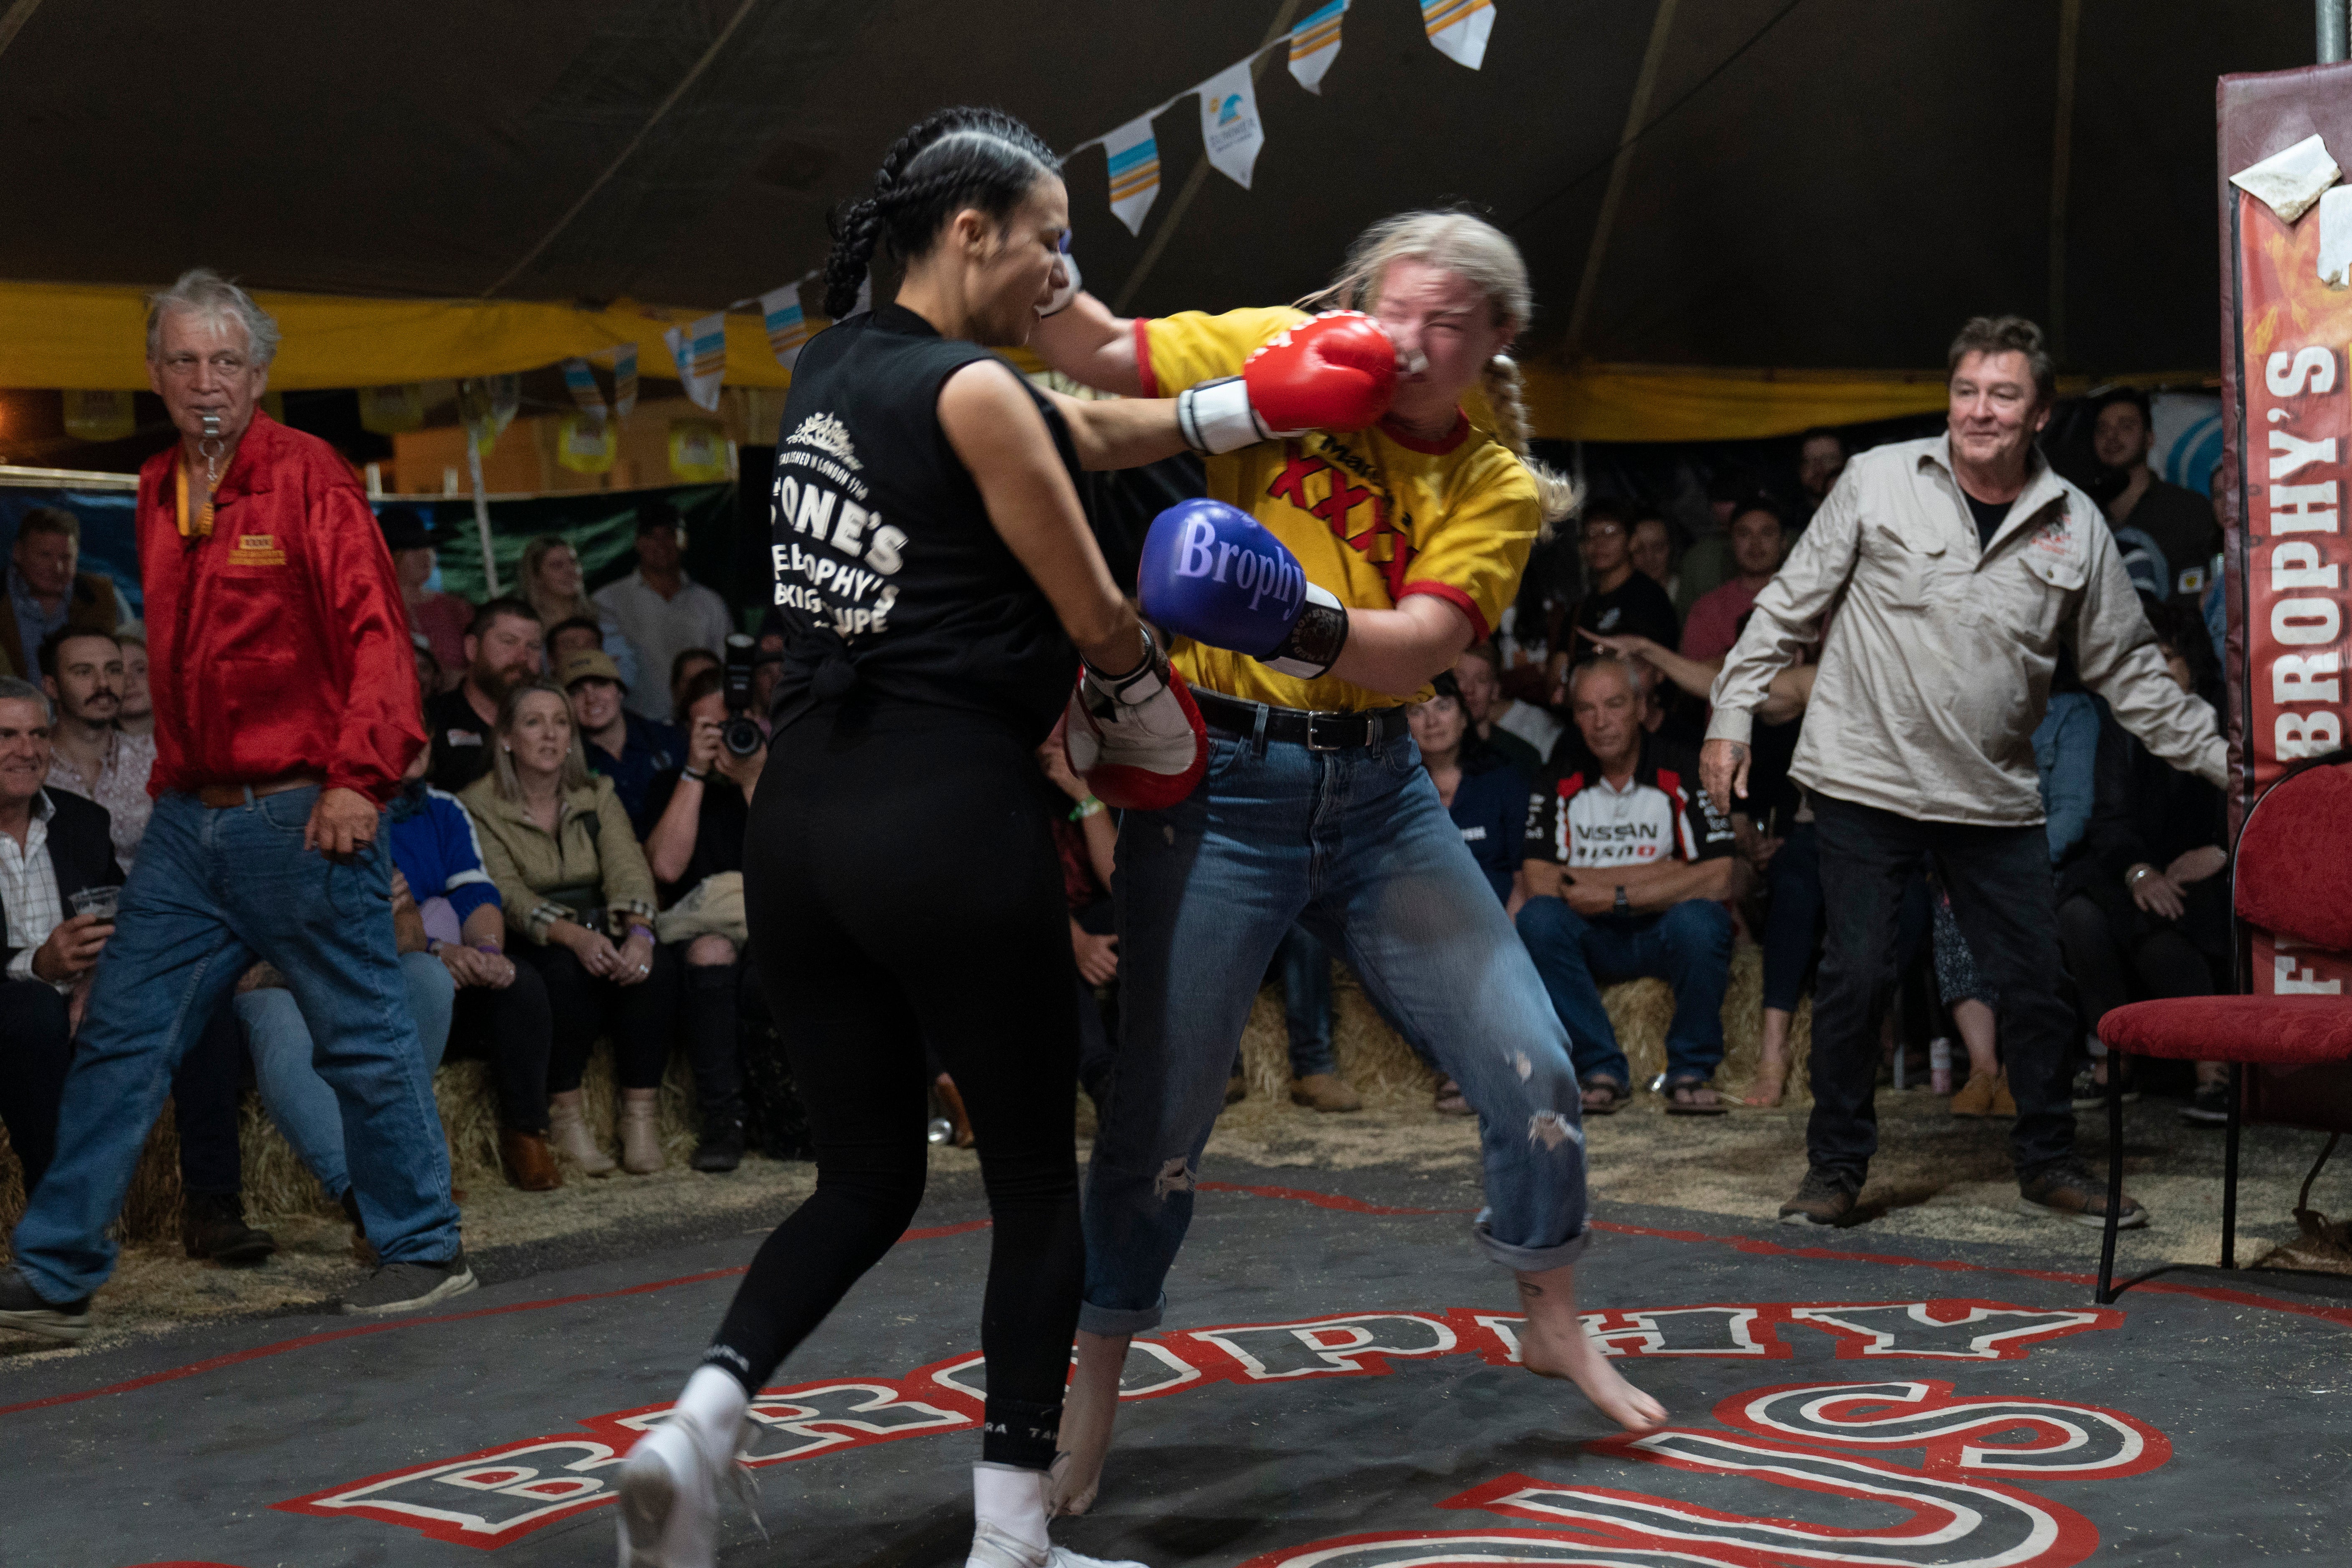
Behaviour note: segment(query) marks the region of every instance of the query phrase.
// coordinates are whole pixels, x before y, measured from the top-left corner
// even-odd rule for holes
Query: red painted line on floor
[[[426,1317],[393,1319],[311,1334],[208,1359],[93,1389],[0,1406],[0,1416],[76,1403],[106,1395],[124,1393],[301,1349],[391,1331],[457,1322],[656,1292],[677,1287],[741,1275],[749,1269],[746,1264],[604,1291],[574,1294]],[[945,1226],[910,1229],[903,1234],[899,1243],[942,1238],[988,1228],[992,1222],[983,1219]]]
[[[1213,1182],[1198,1182],[1195,1189],[1202,1192],[1237,1193],[1255,1196],[1300,1202],[1316,1207],[1371,1215],[1430,1215],[1471,1213],[1475,1211],[1382,1206],[1341,1195],[1286,1187],[1235,1184]]]

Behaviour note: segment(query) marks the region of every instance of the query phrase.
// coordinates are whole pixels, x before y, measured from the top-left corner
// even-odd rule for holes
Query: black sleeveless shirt
[[[814,337],[797,361],[782,422],[772,488],[772,600],[785,629],[786,647],[772,712],[779,731],[824,700],[873,696],[985,712],[1008,721],[1027,744],[1040,742],[1063,711],[1076,670],[1076,655],[1046,599],[992,526],[977,486],[951,447],[937,417],[940,391],[949,374],[992,353],[971,342],[945,339],[917,314],[893,305],[848,318]],[[1066,427],[1048,400],[1031,390],[1074,479],[1079,468]]]

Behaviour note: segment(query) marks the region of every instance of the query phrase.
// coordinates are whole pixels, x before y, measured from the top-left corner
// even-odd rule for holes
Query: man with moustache
[[[279,331],[243,289],[202,268],[150,300],[146,348],[151,383],[180,438],[142,467],[136,514],[155,708],[154,812],[100,962],[63,1092],[55,1159],[12,1236],[14,1265],[0,1270],[0,1326],[72,1342],[89,1333],[90,1297],[111,1273],[117,1247],[110,1236],[172,1074],[240,976],[257,958],[283,972],[313,1033],[316,1068],[337,1092],[360,1208],[383,1265],[342,1300],[347,1313],[416,1310],[475,1287],[460,1247],[445,1147],[395,951],[389,858],[380,832],[382,811],[422,743],[414,661],[398,584],[382,534],[349,468],[327,443],[280,426],[259,408]]]
[[[57,710],[48,785],[82,796],[109,810],[116,858],[126,872],[133,866],[153,807],[147,785],[156,755],[152,734],[129,734],[117,728],[127,679],[124,649],[112,634],[67,627],[45,639],[38,652],[39,675]]]
[[[457,686],[425,703],[425,721],[434,745],[430,786],[455,795],[491,770],[490,752],[499,708],[509,691],[541,674],[544,658],[542,626],[536,612],[520,597],[503,596],[488,600],[477,610],[463,640],[467,664],[465,677]]]

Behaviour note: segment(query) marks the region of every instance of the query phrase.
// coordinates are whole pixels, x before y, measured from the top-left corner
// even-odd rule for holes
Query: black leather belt
[[[1309,711],[1241,700],[1195,686],[1191,691],[1206,724],[1239,739],[1302,745],[1312,751],[1334,751],[1372,747],[1409,732],[1404,707],[1348,711]]]

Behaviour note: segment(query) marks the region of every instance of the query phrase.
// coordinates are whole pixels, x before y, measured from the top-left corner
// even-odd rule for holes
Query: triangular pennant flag
[[[1349,0],[1330,0],[1297,25],[1289,37],[1288,69],[1302,88],[1319,95],[1320,81],[1340,51],[1342,21]]]
[[[1246,189],[1249,185],[1255,161],[1265,140],[1255,105],[1250,60],[1243,60],[1203,82],[1199,93],[1204,153],[1212,164]]]
[[[714,312],[683,328],[668,328],[663,335],[687,395],[698,406],[716,412],[725,368],[726,346],[724,312]]]
[[[1156,196],[1160,184],[1160,160],[1149,114],[1126,123],[1102,139],[1108,161],[1109,204],[1112,211],[1133,234],[1139,235],[1141,224]]]
[[[1423,21],[1427,37],[1440,52],[1472,69],[1480,68],[1496,15],[1490,0],[1422,0]]]
[[[562,369],[566,385],[580,411],[592,419],[602,421],[607,416],[606,405],[592,368],[585,359],[575,357],[565,360]]]
[[[625,418],[633,412],[637,398],[638,382],[638,345],[631,342],[614,351],[614,411],[616,417]]]
[[[800,299],[800,284],[796,281],[758,297],[770,345],[782,367],[791,372],[801,352],[813,334]]]

